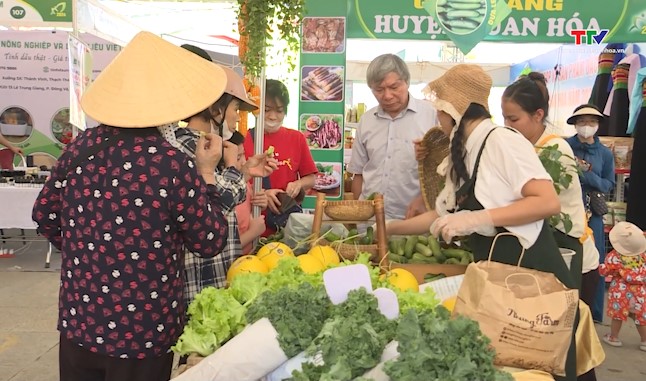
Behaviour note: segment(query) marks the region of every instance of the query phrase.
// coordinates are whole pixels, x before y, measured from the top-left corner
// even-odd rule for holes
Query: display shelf
[[[626,178],[630,177],[630,169],[615,169],[616,178],[615,191],[614,200],[617,202],[624,202],[624,191]]]

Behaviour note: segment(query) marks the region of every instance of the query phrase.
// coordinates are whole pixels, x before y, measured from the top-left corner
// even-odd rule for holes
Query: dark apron
[[[548,221],[544,221],[543,226],[536,242],[533,246],[526,250],[520,266],[554,274],[566,287],[578,289],[560,253],[558,246],[550,229]],[[479,150],[471,178],[456,192],[456,199],[460,210],[483,210],[484,208],[475,195],[475,186],[479,164],[487,140],[495,128],[488,133]],[[496,241],[492,256],[494,261],[511,265],[517,265],[523,247],[515,236],[500,236]],[[487,260],[494,238],[474,233],[469,236],[469,245],[473,252],[475,261]],[[575,330],[578,325],[578,309],[565,368],[567,377],[554,376],[556,380],[576,380],[576,365]],[[505,228],[497,228],[498,233],[507,232]]]
[[[577,289],[581,292],[582,274],[583,247],[579,239],[566,234],[557,229],[553,229],[554,238],[559,248],[566,248],[575,251],[575,254],[572,258],[570,269],[571,276]]]

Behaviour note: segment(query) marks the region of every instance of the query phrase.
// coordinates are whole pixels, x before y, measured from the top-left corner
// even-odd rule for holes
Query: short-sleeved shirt
[[[362,117],[357,128],[352,150],[352,156],[347,169],[350,173],[363,175],[363,185],[361,198],[365,198],[374,192],[378,192],[384,195],[386,219],[403,219],[411,201],[420,195],[420,187],[418,173],[418,165],[414,151],[414,140],[422,137],[431,128],[437,125],[436,111],[428,101],[415,99],[409,95],[409,101],[407,107],[400,114],[393,118],[378,106],[367,111]]]
[[[317,173],[318,171],[304,136],[301,132],[283,127],[280,127],[278,131],[274,133],[265,133],[263,140],[263,151],[266,151],[270,146],[274,146],[274,156],[278,163],[278,169],[273,172],[269,177],[272,189],[280,189],[285,190],[288,183],[295,181],[304,176]],[[254,155],[254,146],[253,135],[255,131],[252,129],[247,133],[244,144],[246,158]]]
[[[472,132],[465,143],[466,153],[465,161],[470,176],[472,176],[477,156],[486,136],[492,129],[497,128],[487,140],[479,165],[477,179],[475,186],[475,196],[485,209],[491,209],[508,206],[514,202],[523,198],[522,189],[531,180],[552,180],[544,168],[539,159],[532,144],[522,134],[495,125],[491,120],[487,119],[481,122]],[[534,245],[543,226],[543,219],[528,224],[513,226],[504,226],[507,230],[518,235],[523,246],[527,248]]]

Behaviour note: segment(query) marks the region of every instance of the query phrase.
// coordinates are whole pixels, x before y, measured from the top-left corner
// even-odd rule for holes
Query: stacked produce
[[[248,376],[253,369],[276,369],[256,377],[265,380],[321,381],[326,380],[371,380],[370,373],[381,366],[390,380],[429,379],[498,381],[509,375],[495,371],[492,364],[494,355],[474,322],[467,319],[449,320],[449,314],[438,302],[432,289],[427,287],[422,293],[414,276],[404,269],[381,269],[370,264],[370,253],[360,253],[354,261],[341,260],[332,247],[314,245],[308,253],[296,257],[288,246],[275,242],[262,246],[257,254],[239,258],[232,266],[228,277],[229,287],[225,289],[205,288],[189,307],[189,322],[173,351],[183,355],[197,353],[206,358],[178,378],[185,380],[208,380],[239,379],[221,368],[248,361],[250,366],[239,371]],[[349,291],[345,300],[335,305],[327,295],[323,274],[326,269],[352,265],[366,265],[372,288],[368,290],[361,288]],[[243,337],[265,341],[257,336],[254,327],[268,327],[274,332],[280,356],[255,357],[249,353],[240,355],[239,351],[253,351],[253,344],[239,345]],[[400,317],[390,321],[381,311],[375,290],[385,287],[395,291]],[[276,371],[294,360],[298,367],[288,368],[286,375],[273,375]],[[385,357],[389,348],[398,348],[393,356]],[[190,371],[199,376],[191,379]],[[217,356],[217,368],[216,361],[207,361]]]
[[[473,255],[468,249],[466,241],[461,241],[457,243],[447,244],[442,244],[432,235],[412,235],[408,236],[391,237],[388,244],[388,257],[391,262],[399,263],[424,264],[454,264],[467,265],[474,260]]]

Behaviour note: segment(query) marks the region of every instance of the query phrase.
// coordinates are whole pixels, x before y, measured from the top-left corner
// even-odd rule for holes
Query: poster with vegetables
[[[343,138],[343,134],[341,130],[341,126],[343,122],[343,114],[323,114],[319,115],[315,114],[303,114],[300,118],[300,129],[304,134],[309,147],[313,150],[320,149],[341,149]]]
[[[345,92],[346,49],[346,12],[348,4],[346,0],[328,0],[324,1],[305,0],[305,13],[301,27],[301,41],[299,95],[299,130],[303,133],[318,170],[314,187],[307,192],[302,207],[307,211],[311,211],[315,206],[316,195],[320,192],[325,194],[328,199],[337,200],[342,198],[344,185],[343,144],[345,101],[347,96]]]

